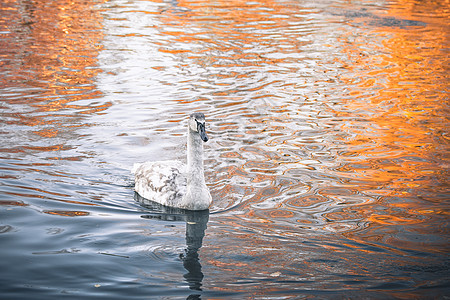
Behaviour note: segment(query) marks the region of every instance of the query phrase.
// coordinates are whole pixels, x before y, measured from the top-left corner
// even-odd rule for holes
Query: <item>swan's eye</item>
[[[198,127],[199,126],[205,126],[205,122],[203,121],[199,121],[196,119],[195,118],[196,125],[197,123],[197,129]]]

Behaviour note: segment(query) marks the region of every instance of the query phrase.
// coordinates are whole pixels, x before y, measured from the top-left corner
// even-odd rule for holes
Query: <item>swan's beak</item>
[[[205,129],[205,124],[203,123],[199,123],[198,121],[197,125],[197,129],[200,136],[203,141],[206,142],[208,141],[208,137],[207,137]]]

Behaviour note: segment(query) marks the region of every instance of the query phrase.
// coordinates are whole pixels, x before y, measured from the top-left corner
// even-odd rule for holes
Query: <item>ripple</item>
[[[286,204],[295,208],[313,208],[329,201],[327,198],[319,196],[313,195],[307,195],[309,196],[300,197],[296,197],[287,201],[286,200]]]
[[[50,3],[4,3],[0,20],[3,25],[0,72],[0,136],[2,140],[0,163],[1,198],[2,268],[12,271],[0,280],[7,289],[6,297],[18,291],[44,297],[52,293],[100,295],[112,298],[132,298],[137,294],[184,298],[188,288],[208,299],[231,295],[241,298],[312,297],[325,293],[331,297],[408,298],[430,292],[442,293],[442,269],[435,268],[436,275],[422,267],[447,264],[446,252],[448,176],[448,128],[447,10],[439,3],[338,3],[285,1],[269,3],[254,2],[118,1],[72,5],[61,0]],[[203,247],[194,258],[203,268],[204,291],[186,281],[183,258],[185,231],[172,224],[176,219],[134,201],[133,178],[129,171],[133,163],[148,160],[185,159],[185,121],[188,111],[205,111],[210,139],[205,145],[206,178],[214,200]],[[129,258],[119,271],[112,267],[118,258]],[[41,278],[55,278],[55,274],[62,280],[56,285]],[[10,268],[26,259],[25,269]]]
[[[0,234],[6,233],[14,230],[14,228],[12,226],[8,225],[1,225],[0,228]]]
[[[273,218],[290,218],[294,216],[294,213],[292,211],[284,210],[279,210],[279,209],[270,212],[270,216]]]
[[[180,246],[160,245],[156,245],[149,248],[147,249],[148,253],[148,254],[151,258],[152,259],[159,261],[172,261],[179,257],[184,251],[184,247]]]

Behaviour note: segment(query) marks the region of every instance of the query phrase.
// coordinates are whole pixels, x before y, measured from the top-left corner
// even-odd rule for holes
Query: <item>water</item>
[[[448,105],[449,67],[448,10],[444,2],[398,1],[384,2],[288,1],[85,1],[78,3],[59,1],[2,1],[0,5],[0,185],[0,295],[6,299],[104,298],[233,299],[364,298],[444,298],[449,295],[448,216]],[[136,200],[130,170],[133,163],[149,160],[184,159],[186,115],[195,110],[207,114],[206,177],[214,199],[209,214],[169,210]]]

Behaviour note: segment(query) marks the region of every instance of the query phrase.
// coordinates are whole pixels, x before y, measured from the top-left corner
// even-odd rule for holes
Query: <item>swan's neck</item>
[[[211,196],[205,182],[203,162],[203,142],[200,137],[199,134],[188,129],[187,158],[187,186],[186,193],[183,198],[183,209],[200,210],[208,209],[211,202]]]
[[[203,156],[203,142],[198,134],[188,129],[187,155],[187,173],[188,186],[190,185],[199,186],[206,185],[204,177]]]

